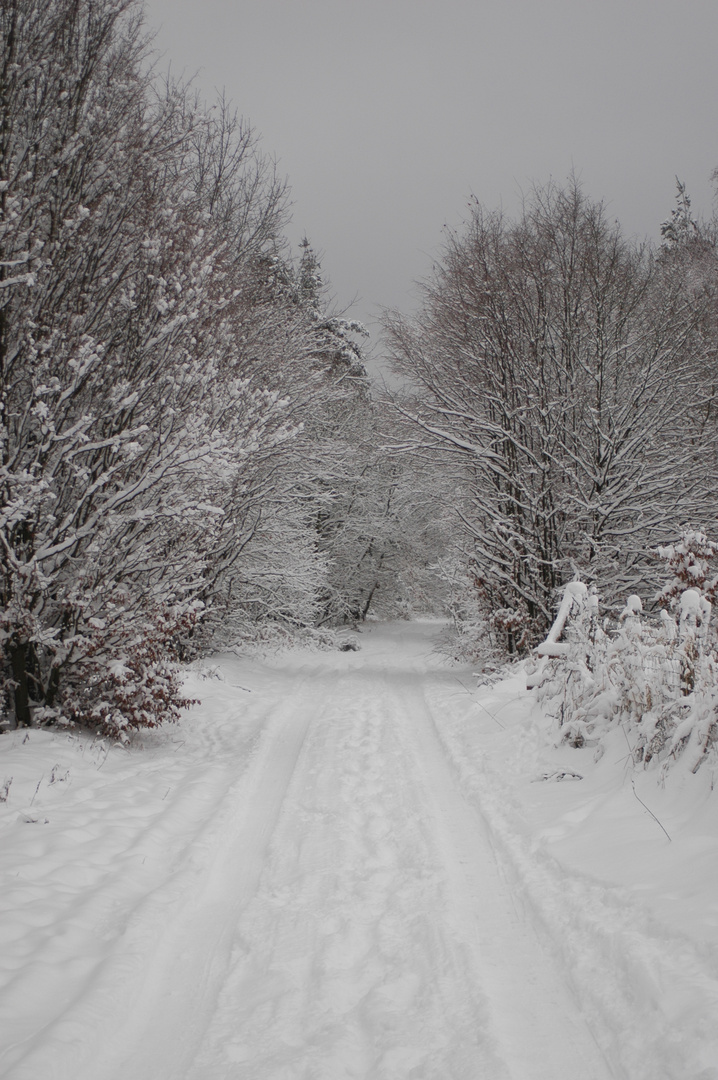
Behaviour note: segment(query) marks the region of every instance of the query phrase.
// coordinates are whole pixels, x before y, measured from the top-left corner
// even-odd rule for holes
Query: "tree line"
[[[252,131],[222,99],[208,106],[189,86],[155,74],[140,0],[5,0],[0,10],[0,689],[3,714],[18,724],[80,722],[116,735],[176,717],[185,703],[175,663],[213,648],[300,632],[317,635],[370,614],[448,609],[472,650],[521,653],[546,636],[561,585],[577,577],[594,584],[609,604],[633,592],[649,600],[656,587],[655,547],[691,525],[712,531],[716,514],[716,233],[694,221],[682,186],[659,248],[633,243],[575,181],[534,189],[515,220],[473,203],[465,227],[449,233],[415,319],[387,314],[385,348],[403,387],[394,394],[373,392],[364,367],[364,327],[331,311],[319,261],[308,241],[294,254],[285,240],[288,192]]]
[[[176,717],[184,702],[173,661],[211,647],[284,629],[328,626],[364,615],[401,544],[396,470],[379,450],[377,407],[370,395],[362,354],[363,327],[328,312],[319,263],[308,241],[294,257],[284,238],[288,192],[251,131],[222,100],[208,106],[186,85],[154,75],[141,4],[135,0],[7,0],[0,9],[0,566],[3,711],[20,724],[82,722],[116,735]]]

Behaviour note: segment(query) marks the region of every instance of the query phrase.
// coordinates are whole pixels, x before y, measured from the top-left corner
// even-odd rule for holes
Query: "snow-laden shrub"
[[[159,609],[149,613],[141,625],[133,624],[118,617],[114,624],[104,620],[92,619],[84,634],[71,643],[77,654],[71,673],[62,689],[58,706],[54,709],[44,709],[44,721],[78,723],[125,742],[133,731],[179,720],[182,710],[195,703],[183,694],[181,674],[175,662],[178,648],[194,628],[198,615],[197,607],[192,605],[173,609]]]
[[[599,623],[597,597],[578,581],[567,585],[556,622],[546,641],[538,648],[539,670],[529,678],[548,712],[557,719],[561,739],[575,746],[598,744],[611,725],[624,724],[636,764],[662,763],[667,767],[680,757],[689,770],[696,771],[710,749],[718,742],[718,642],[710,624],[712,606],[707,594],[715,591],[715,581],[707,573],[707,561],[718,549],[699,533],[686,533],[679,544],[660,550],[674,576],[658,598],[665,606],[657,616],[645,614],[640,597],[631,595],[615,623]]]
[[[688,588],[698,589],[703,597],[713,603],[718,592],[718,575],[711,572],[710,562],[718,553],[718,544],[708,539],[705,533],[699,530],[685,530],[677,544],[663,546],[658,548],[658,555],[666,561],[668,570],[672,575],[672,579],[666,584],[657,597],[659,603],[663,606],[674,610],[682,595]]]
[[[445,596],[444,607],[449,620],[449,630],[440,644],[441,650],[456,660],[465,661],[486,667],[493,667],[506,658],[500,656],[492,626],[487,616],[478,584],[475,577],[460,559],[454,556],[439,560],[436,566],[436,572],[443,586]]]

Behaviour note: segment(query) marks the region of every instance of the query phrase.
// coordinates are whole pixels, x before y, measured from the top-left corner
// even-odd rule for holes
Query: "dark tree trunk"
[[[30,709],[27,670],[26,645],[19,643],[12,642],[9,649],[14,685],[14,699],[16,722],[18,727],[30,727],[32,718]]]
[[[361,621],[365,621],[367,617],[372,600],[376,590],[379,588],[379,583],[375,582],[361,611]]]

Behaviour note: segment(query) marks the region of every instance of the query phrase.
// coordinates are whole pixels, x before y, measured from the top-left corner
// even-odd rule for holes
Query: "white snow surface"
[[[176,726],[145,735],[126,750],[83,735],[37,731],[8,733],[0,738],[0,783],[11,781],[0,811],[0,1076],[18,1080],[576,1080],[716,1080],[718,1074],[718,802],[709,761],[696,775],[633,772],[622,730],[597,763],[592,749],[557,748],[520,670],[492,687],[478,687],[470,669],[441,660],[432,649],[437,623],[368,624],[356,652],[291,652],[266,660],[226,655],[187,673],[187,692],[203,700]]]

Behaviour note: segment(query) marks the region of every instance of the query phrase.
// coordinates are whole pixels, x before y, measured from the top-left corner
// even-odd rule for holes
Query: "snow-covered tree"
[[[133,0],[13,0],[0,8],[2,101],[0,132],[0,396],[2,435],[0,514],[3,680],[19,723],[28,724],[33,705],[40,715],[90,722],[114,732],[173,718],[182,702],[169,662],[201,611],[232,590],[238,565],[251,554],[257,568],[268,516],[282,521],[287,548],[277,552],[278,533],[265,542],[276,551],[269,576],[276,582],[286,550],[298,551],[300,526],[287,538],[287,515],[278,510],[276,478],[286,457],[283,447],[302,430],[298,407],[288,390],[300,386],[298,368],[311,350],[309,318],[278,301],[266,269],[277,264],[284,194],[250,134],[222,104],[208,111],[181,86],[155,83],[149,75],[140,8]]]
[[[35,3],[18,0],[2,7],[2,143],[0,153],[2,236],[0,331],[2,454],[2,593],[5,648],[10,660],[17,719],[29,723],[29,698],[54,705],[61,667],[70,657],[94,653],[109,623],[96,612],[99,592],[109,592],[113,606],[126,603],[97,570],[132,530],[142,532],[136,512],[149,489],[163,486],[176,442],[169,419],[159,447],[154,437],[158,408],[172,416],[172,385],[159,386],[160,363],[177,325],[161,316],[167,293],[180,286],[181,267],[171,283],[157,274],[183,215],[171,180],[177,120],[173,97],[149,103],[149,83],[142,70],[144,49],[138,8],[131,3]],[[190,235],[184,269],[191,287],[201,279],[201,261],[193,266]],[[170,597],[148,598],[146,618],[151,621],[155,604]]]
[[[649,551],[669,523],[707,512],[710,499],[698,454],[711,455],[714,433],[704,426],[714,393],[695,374],[707,352],[702,327],[704,300],[688,295],[682,275],[623,239],[619,228],[574,183],[535,190],[514,222],[475,205],[464,232],[448,236],[442,259],[424,290],[424,308],[414,325],[395,315],[387,323],[394,366],[415,393],[413,405],[397,400],[397,408],[416,425],[416,444],[456,467],[457,480],[456,512],[471,542],[471,572],[490,618],[503,626],[509,651],[534,643],[551,623],[555,591],[578,570],[596,582],[607,599],[652,586]]]
[[[676,176],[676,205],[671,212],[670,216],[661,225],[660,229],[664,242],[669,248],[675,245],[684,245],[699,238],[700,228],[692,213],[691,206],[691,199],[687,192],[685,183],[682,183]]]

